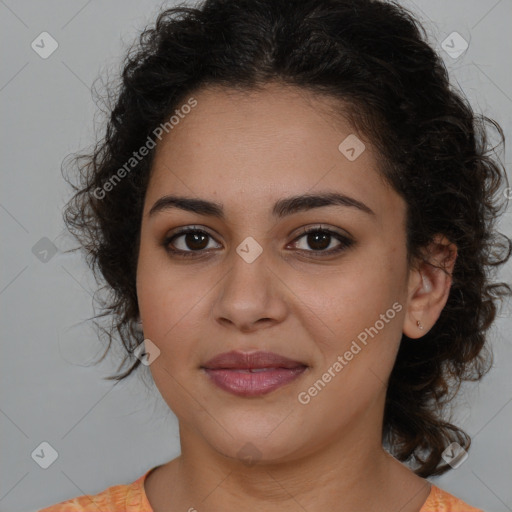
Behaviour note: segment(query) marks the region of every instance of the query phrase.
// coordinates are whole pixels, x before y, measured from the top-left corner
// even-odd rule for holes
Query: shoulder
[[[449,493],[432,484],[430,493],[420,512],[485,512],[480,509],[471,506]]]
[[[151,508],[144,492],[143,482],[151,469],[132,483],[112,486],[95,495],[82,495],[37,511],[40,512],[96,512],[100,511],[119,512],[152,512]]]

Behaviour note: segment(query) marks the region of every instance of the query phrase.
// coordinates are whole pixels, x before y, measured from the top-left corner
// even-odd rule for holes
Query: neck
[[[384,398],[372,403],[356,421],[319,439],[312,439],[306,435],[308,450],[301,448],[276,461],[263,457],[250,465],[238,458],[226,456],[215,449],[199,432],[184,422],[180,422],[181,455],[163,466],[148,483],[147,493],[154,512],[177,510],[204,512],[231,510],[278,512],[341,510],[345,512],[384,512],[388,511],[419,512],[430,491],[430,485],[392,457],[382,448],[381,439]],[[276,447],[262,446],[262,452],[276,455]]]
[[[368,503],[368,489],[380,488],[385,480],[388,459],[383,450],[371,449],[362,443],[353,446],[341,457],[331,444],[314,454],[286,462],[259,462],[252,466],[217,455],[198,465],[196,456],[185,450],[179,458],[185,485],[184,490],[187,495],[196,497],[194,506],[199,512],[213,510],[231,510],[238,506],[245,511],[262,510],[269,511],[298,510],[297,503],[308,511],[332,509],[332,503]],[[361,475],[364,475],[365,486],[360,485]]]
[[[430,488],[429,483],[418,477],[384,451],[380,443],[372,443],[359,436],[351,435],[347,432],[335,442],[330,441],[313,453],[285,462],[260,461],[252,466],[217,453],[201,438],[182,427],[180,434],[183,454],[166,465],[165,488],[159,495],[167,497],[157,503],[165,503],[161,510],[182,510],[204,512],[238,509],[249,511],[287,512],[303,509],[312,512],[328,510],[359,511],[369,511],[400,510],[404,512],[418,512],[426,499]],[[154,512],[161,512],[155,505]]]

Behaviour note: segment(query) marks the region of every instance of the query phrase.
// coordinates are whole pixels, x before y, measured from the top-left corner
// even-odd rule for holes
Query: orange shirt
[[[40,510],[37,512],[153,512],[144,490],[144,480],[153,468],[152,468],[132,483],[127,485],[118,485],[110,487],[96,495],[83,495]],[[461,500],[446,492],[432,484],[430,494],[419,512],[483,512],[482,510],[469,506]]]

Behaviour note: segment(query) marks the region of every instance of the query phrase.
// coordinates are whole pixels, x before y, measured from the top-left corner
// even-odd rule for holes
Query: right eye
[[[163,243],[164,246],[168,252],[176,256],[181,257],[200,256],[208,248],[208,238],[213,239],[213,238],[210,234],[203,230],[186,227],[171,235],[166,237]]]

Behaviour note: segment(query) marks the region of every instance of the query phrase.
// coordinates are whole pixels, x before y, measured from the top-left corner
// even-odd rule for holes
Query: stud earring
[[[417,319],[416,323],[419,329],[421,330],[425,329],[424,328],[420,321],[418,320]]]

